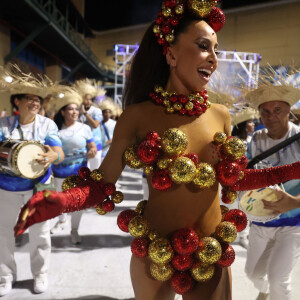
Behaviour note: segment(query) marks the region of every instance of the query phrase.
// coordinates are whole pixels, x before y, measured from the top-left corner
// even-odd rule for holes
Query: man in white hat
[[[273,203],[264,202],[265,207],[273,210],[278,213],[282,213],[279,218],[264,223],[256,222],[252,222],[250,229],[249,240],[249,244],[245,269],[246,274],[260,292],[257,299],[286,300],[291,299],[291,289],[290,285],[292,269],[300,255],[300,180],[295,180],[284,183],[285,192],[280,189],[276,190],[278,201]],[[275,145],[300,132],[300,127],[289,121],[290,107],[300,99],[300,90],[289,85],[277,86],[267,84],[251,92],[246,95],[246,101],[259,110],[260,115],[262,122],[266,128],[254,133],[250,146],[250,158],[257,156]],[[272,166],[286,165],[300,160],[300,141],[299,139],[260,162],[258,167],[262,168]]]
[[[36,160],[47,169],[51,163],[60,163],[64,158],[64,154],[62,150],[62,144],[58,136],[58,131],[57,127],[53,121],[38,114],[44,98],[48,94],[46,86],[37,80],[28,75],[23,78],[12,78],[15,80],[10,84],[1,81],[1,89],[11,92],[11,104],[19,113],[18,115],[6,117],[0,119],[0,141],[4,141],[9,139],[35,141],[45,145],[46,153],[40,155]],[[13,283],[16,281],[17,272],[17,268],[14,256],[14,252],[15,240],[13,234],[13,229],[21,207],[29,200],[33,193],[34,187],[42,183],[50,183],[51,179],[51,169],[49,168],[44,175],[34,179],[29,179],[0,172],[0,281],[0,297],[6,295],[11,291]],[[47,273],[48,273],[51,250],[51,245],[49,221],[45,221],[34,225],[29,231],[30,266],[34,279],[34,293],[42,293],[47,290],[48,284]]]

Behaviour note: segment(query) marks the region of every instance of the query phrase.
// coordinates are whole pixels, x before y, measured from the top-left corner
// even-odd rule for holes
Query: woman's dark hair
[[[66,109],[68,105],[66,105],[62,107],[54,116],[54,121],[56,124],[59,130],[61,130],[64,122],[64,118],[62,114],[61,115],[61,111],[65,110]]]
[[[154,90],[155,85],[166,86],[170,73],[170,68],[166,61],[165,55],[163,55],[163,47],[157,43],[157,38],[153,32],[153,27],[155,23],[154,21],[146,31],[142,40],[138,51],[133,60],[131,67],[130,74],[125,87],[123,98],[123,105],[124,109],[127,105],[143,102],[149,100],[149,93]],[[188,15],[181,19],[175,30],[175,39],[173,45],[177,42],[179,35],[187,30],[190,24],[195,21],[199,21],[202,20]]]
[[[232,136],[235,136],[241,139],[246,140],[248,135],[248,133],[246,129],[247,121],[247,120],[245,121],[240,123],[234,126],[232,132]]]
[[[19,100],[20,100],[26,96],[28,94],[13,94],[15,95],[11,95],[10,100],[10,102],[13,108],[16,108],[14,109],[18,110],[18,108],[14,101],[15,97],[16,98]],[[38,98],[40,99],[40,103],[42,106],[43,102],[43,98],[42,98],[38,96]]]

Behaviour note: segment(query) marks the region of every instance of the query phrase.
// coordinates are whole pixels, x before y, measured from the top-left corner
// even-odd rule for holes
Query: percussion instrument
[[[265,209],[262,200],[270,201],[273,202],[278,200],[277,195],[274,188],[263,188],[255,190],[243,192],[239,193],[239,205],[240,209],[244,211],[250,221],[263,222],[267,222],[279,217],[281,214],[276,214],[271,210]]]
[[[39,177],[43,175],[46,171],[44,165],[38,163],[36,160],[39,157],[38,154],[42,154],[46,152],[44,145],[39,142],[35,141],[11,140],[8,140],[0,142],[0,172],[2,172],[13,176],[17,176],[29,179],[34,179]]]

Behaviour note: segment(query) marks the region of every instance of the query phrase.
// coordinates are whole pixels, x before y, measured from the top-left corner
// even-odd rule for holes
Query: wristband
[[[55,151],[57,153],[58,157],[54,162],[55,164],[55,162],[59,162],[61,160],[61,156],[59,152]]]

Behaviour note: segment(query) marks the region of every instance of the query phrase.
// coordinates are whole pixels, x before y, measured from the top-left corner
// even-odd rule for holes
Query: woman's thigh
[[[130,267],[131,279],[135,295],[135,300],[173,300],[175,296],[175,293],[169,283],[169,281],[165,282],[158,281],[152,278],[150,271],[150,262],[149,258],[138,258],[132,255]]]

